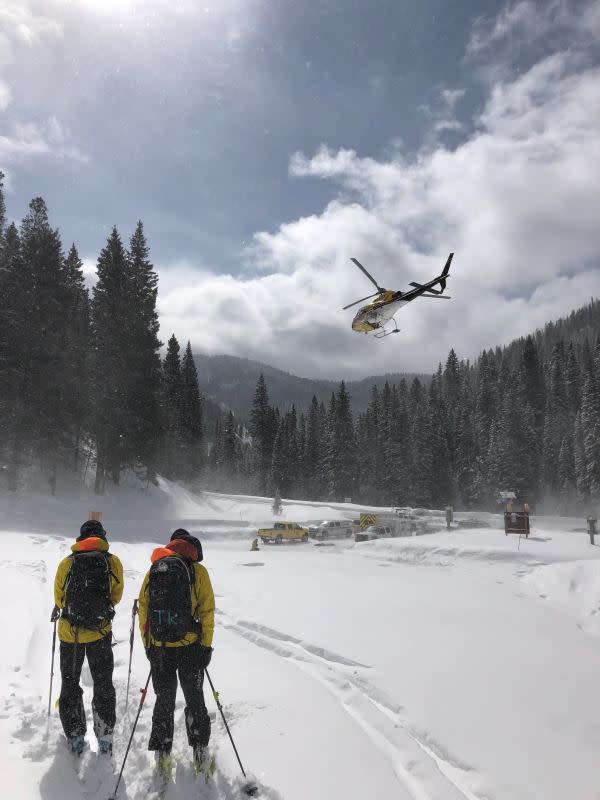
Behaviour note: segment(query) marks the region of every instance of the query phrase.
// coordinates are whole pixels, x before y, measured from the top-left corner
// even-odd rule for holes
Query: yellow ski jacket
[[[100,630],[90,630],[82,628],[75,629],[67,619],[61,617],[58,624],[58,634],[60,641],[70,643],[89,643],[97,641],[110,633],[112,629],[111,620],[106,620],[102,625]],[[70,557],[66,557],[59,563],[54,582],[54,603],[60,609],[64,609],[66,601],[66,588],[68,575],[73,561]],[[111,553],[107,553],[110,563],[111,601],[114,606],[120,602],[123,592],[123,567],[118,557]],[[70,549],[74,552],[89,552],[95,550],[107,552],[109,547],[108,543],[100,537],[89,537],[79,542],[75,542]]]
[[[199,563],[193,563],[195,578],[192,590],[192,618],[200,623],[202,633],[201,638],[201,644],[208,647],[212,645],[214,630],[214,621],[215,603],[213,590],[209,575],[205,567]],[[163,645],[155,640],[150,633],[148,618],[149,592],[148,588],[149,570],[145,576],[140,592],[138,602],[139,623],[142,639],[145,647]],[[180,641],[163,643],[165,647],[177,647],[186,646],[197,641],[199,637],[198,633],[189,631]],[[161,558],[174,556],[178,554],[166,547],[154,549],[151,559],[153,563]]]

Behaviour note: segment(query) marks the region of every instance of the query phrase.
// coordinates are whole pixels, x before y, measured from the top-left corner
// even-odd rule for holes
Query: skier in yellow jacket
[[[60,716],[64,731],[72,751],[79,756],[82,752],[87,725],[79,680],[86,655],[94,686],[92,705],[95,735],[98,739],[100,753],[112,754],[112,738],[116,717],[116,698],[112,678],[114,663],[111,642],[111,621],[114,615],[114,607],[121,599],[123,591],[123,567],[118,557],[110,553],[105,530],[99,521],[89,520],[81,526],[79,536],[71,548],[72,554],[60,561],[54,583],[55,616],[60,615],[58,634],[60,642],[60,665],[62,682],[59,703]]]
[[[207,772],[210,768],[207,747],[210,736],[211,726],[203,695],[204,671],[211,661],[215,606],[213,590],[207,570],[200,562],[203,558],[201,542],[183,529],[177,529],[166,546],[155,549],[151,557],[152,565],[143,582],[138,600],[140,630],[151,668],[153,686],[156,696],[148,750],[155,751],[158,770],[167,777],[172,767],[171,754],[174,730],[174,716],[178,674],[186,703],[184,714],[189,745],[193,748],[194,763],[198,771]]]

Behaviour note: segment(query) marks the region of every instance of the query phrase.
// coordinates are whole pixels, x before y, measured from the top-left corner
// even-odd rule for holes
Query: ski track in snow
[[[389,760],[399,781],[414,800],[491,800],[492,796],[483,789],[483,778],[470,767],[454,758],[426,732],[420,731],[406,720],[402,708],[361,674],[370,671],[368,667],[287,634],[262,625],[244,620],[233,620],[226,612],[218,611],[219,620],[224,627],[260,647],[289,660],[324,686],[333,694],[346,712],[362,728],[369,739]]]

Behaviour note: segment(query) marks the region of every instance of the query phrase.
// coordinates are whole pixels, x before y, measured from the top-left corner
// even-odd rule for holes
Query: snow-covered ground
[[[125,565],[126,591],[116,619],[115,675],[119,712],[115,748],[116,761],[122,758],[147,664],[136,632],[129,716],[123,714],[131,608],[156,541],[165,541],[173,519],[203,520],[214,533],[205,543],[205,563],[214,581],[218,611],[212,672],[245,766],[259,778],[265,798],[289,800],[476,800],[592,800],[600,798],[600,694],[597,689],[600,672],[600,547],[591,547],[581,519],[534,519],[530,540],[506,537],[497,527],[364,543],[299,544],[248,551],[256,523],[270,520],[269,500],[215,495],[196,497],[166,485],[161,490],[178,501],[163,509],[154,497],[151,514],[120,513],[116,503],[105,516],[113,548]],[[88,751],[77,775],[64,748],[56,710],[46,719],[51,641],[52,579],[85,513],[76,503],[63,501],[44,531],[40,503],[32,502],[29,531],[25,506],[13,506],[19,530],[11,530],[5,505],[1,522],[0,596],[4,649],[0,664],[0,765],[6,797],[34,799],[108,798],[116,776]],[[215,721],[213,740],[219,766],[216,783],[206,789],[192,779],[179,699],[175,751],[179,764],[167,800],[238,798],[236,761],[221,722]],[[140,800],[152,797],[151,761],[146,749],[153,697],[150,690],[118,797]],[[357,507],[296,504],[285,509],[290,519],[357,515]],[[84,669],[85,705],[90,711],[90,677]],[[54,699],[61,685],[57,664]],[[229,537],[232,522],[241,516],[240,524]],[[479,517],[497,526],[498,517]]]

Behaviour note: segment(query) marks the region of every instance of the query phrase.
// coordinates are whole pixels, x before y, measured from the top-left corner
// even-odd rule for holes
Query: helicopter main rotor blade
[[[423,294],[416,296],[420,297],[432,299],[451,299],[451,296],[445,295],[435,295],[423,293]]]
[[[378,292],[384,291],[377,283],[375,280],[361,263],[355,258],[349,259],[358,267],[375,286],[378,290]]]
[[[344,309],[341,310],[346,310],[358,304],[379,294],[381,292],[378,292],[360,299],[342,308]]]

